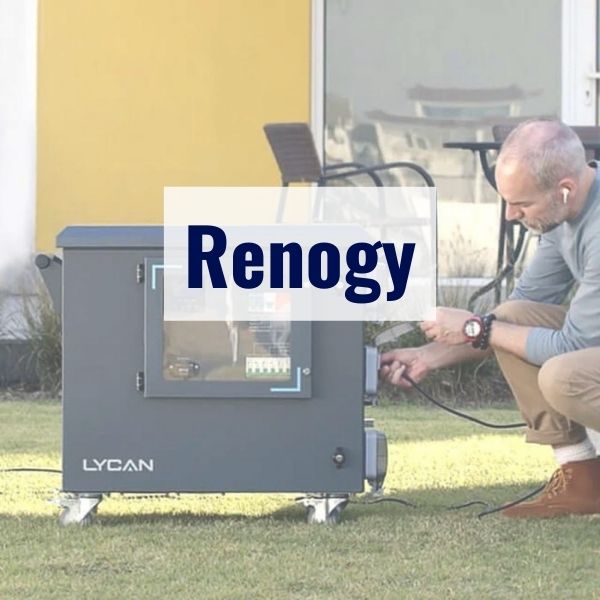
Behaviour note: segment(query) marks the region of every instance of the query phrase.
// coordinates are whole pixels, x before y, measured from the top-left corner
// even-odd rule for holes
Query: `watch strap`
[[[483,325],[481,333],[477,340],[473,341],[472,344],[473,348],[483,350],[487,350],[489,347],[489,343],[491,332],[492,324],[495,319],[496,321],[496,315],[492,313],[487,313],[481,317],[482,325]]]

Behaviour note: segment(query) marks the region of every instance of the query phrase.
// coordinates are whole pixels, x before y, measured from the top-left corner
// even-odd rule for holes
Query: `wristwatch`
[[[466,320],[463,326],[463,332],[467,341],[473,343],[479,339],[483,331],[483,326],[482,317],[478,315],[473,315],[472,317]]]
[[[470,318],[466,320],[463,326],[463,333],[467,342],[470,342],[473,347],[477,349],[486,350],[489,346],[489,341],[492,323],[497,318],[493,313],[489,313],[482,316],[478,315],[474,315]]]

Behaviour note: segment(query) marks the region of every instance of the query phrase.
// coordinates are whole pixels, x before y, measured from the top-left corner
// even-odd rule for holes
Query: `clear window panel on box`
[[[194,380],[202,381],[288,381],[291,377],[291,321],[266,321],[260,320],[244,322],[217,322],[169,321],[163,323],[163,376],[165,380],[176,381]]]

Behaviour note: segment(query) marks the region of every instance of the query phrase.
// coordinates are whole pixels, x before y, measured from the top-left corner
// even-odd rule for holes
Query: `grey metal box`
[[[289,492],[338,493],[362,491],[364,472],[364,434],[363,430],[364,360],[362,323],[345,322],[294,323],[291,330],[291,372],[290,381],[207,381],[192,377],[172,381],[164,377],[167,367],[179,373],[196,367],[186,358],[164,366],[162,310],[162,227],[69,227],[58,236],[58,246],[63,248],[62,281],[63,352],[63,490],[76,493],[129,492]],[[204,337],[210,342],[219,342],[213,328]],[[341,451],[345,459],[340,466],[332,458]]]

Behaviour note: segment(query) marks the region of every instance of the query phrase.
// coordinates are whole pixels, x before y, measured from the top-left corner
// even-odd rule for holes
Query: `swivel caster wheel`
[[[93,525],[93,513],[91,512],[86,515],[86,516],[79,520],[74,520],[69,509],[63,509],[59,515],[59,525],[62,527],[73,525],[78,525],[81,527],[87,527]]]
[[[90,495],[66,494],[55,501],[62,509],[59,515],[59,525],[63,526],[78,525],[82,527],[88,526],[92,524],[100,502],[102,501],[102,495]]]
[[[308,524],[319,523],[323,523],[333,525],[337,525],[341,520],[342,508],[339,506],[335,508],[325,516],[323,520],[316,516],[316,508],[311,506],[307,508],[306,516],[306,520]]]
[[[349,500],[347,495],[333,497],[325,495],[321,496],[309,496],[297,499],[306,509],[306,521],[310,524],[324,524],[337,525],[341,520],[341,515],[344,508],[348,504]]]

